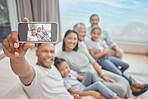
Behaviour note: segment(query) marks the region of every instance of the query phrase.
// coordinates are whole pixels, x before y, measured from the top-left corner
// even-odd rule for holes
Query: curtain
[[[59,0],[16,0],[16,4],[17,12],[18,22],[21,22],[24,17],[27,17],[28,18],[30,22],[41,22],[39,21],[44,22],[58,22],[60,26],[60,19],[59,4]],[[58,39],[61,39],[61,35],[60,33],[59,35],[60,38]],[[60,30],[61,30],[59,25],[59,34],[60,32]]]

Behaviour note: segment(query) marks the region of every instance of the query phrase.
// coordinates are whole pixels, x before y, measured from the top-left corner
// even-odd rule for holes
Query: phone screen
[[[53,43],[58,41],[58,24],[56,23],[33,23],[29,22],[31,23],[19,23],[18,26],[18,31],[19,41],[22,42],[27,42],[40,43],[53,42]]]

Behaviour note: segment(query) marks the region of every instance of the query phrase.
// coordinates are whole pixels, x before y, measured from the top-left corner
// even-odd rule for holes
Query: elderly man
[[[106,42],[106,47],[110,49],[110,55],[113,56],[117,57],[118,58],[122,59],[123,55],[123,50],[118,47],[116,43],[112,40],[107,32],[102,30],[101,37],[100,38],[105,44]],[[93,27],[94,26],[98,26],[99,22],[99,16],[96,14],[92,14],[90,17],[90,22],[91,26],[88,28],[86,36],[89,38],[91,37],[91,33],[90,32]]]

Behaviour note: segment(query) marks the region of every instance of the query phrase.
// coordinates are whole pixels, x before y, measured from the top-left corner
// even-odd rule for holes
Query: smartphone
[[[57,22],[50,22],[52,23],[48,22],[20,22],[18,25],[18,36],[20,43],[30,43],[28,42],[35,43],[54,43],[58,42],[59,38],[59,26]]]

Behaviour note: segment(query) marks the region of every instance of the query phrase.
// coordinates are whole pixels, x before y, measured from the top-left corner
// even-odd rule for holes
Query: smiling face
[[[50,68],[52,63],[53,63],[55,57],[54,50],[54,46],[52,44],[42,43],[36,51],[36,55],[38,58],[37,66],[38,65],[39,65],[46,68]]]
[[[35,37],[36,32],[37,31],[33,30],[31,32],[33,37],[34,35]]]
[[[77,45],[78,41],[78,37],[77,36],[74,32],[70,32],[64,39],[65,45],[65,51],[68,52],[73,51],[73,50]]]
[[[69,77],[70,73],[70,69],[68,65],[64,60],[63,63],[62,61],[59,65],[58,63],[58,69],[60,73],[62,76],[63,77]]]
[[[101,30],[98,28],[96,28],[94,29],[93,30],[91,33],[93,42],[94,41],[97,41],[101,34]]]
[[[79,41],[83,41],[86,35],[86,29],[81,27],[82,28],[80,28],[77,30],[78,36]]]
[[[96,16],[92,16],[90,20],[91,26],[93,27],[94,26],[98,26],[99,22],[99,18]]]

